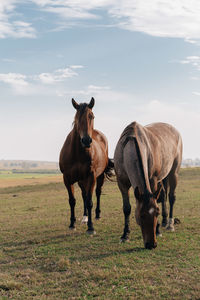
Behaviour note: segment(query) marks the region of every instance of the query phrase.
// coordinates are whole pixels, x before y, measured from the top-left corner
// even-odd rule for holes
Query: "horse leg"
[[[83,217],[81,223],[84,224],[88,222],[87,206],[86,205],[87,197],[85,189],[83,184],[81,183],[83,182],[80,182],[78,183],[80,188],[81,188],[82,196],[84,208]]]
[[[167,223],[168,223],[167,220],[168,213],[167,210],[167,196],[168,184],[168,180],[166,177],[163,181],[163,186],[164,188],[161,193],[161,197],[162,213],[162,227],[166,227]]]
[[[122,195],[123,200],[123,204],[124,220],[124,231],[122,236],[121,237],[121,242],[124,242],[129,240],[130,228],[129,229],[130,219],[131,207],[129,199],[129,190],[130,186],[125,185],[118,181],[118,185]]]
[[[94,175],[95,174],[91,174],[85,182],[86,198],[86,205],[88,213],[88,228],[87,233],[90,234],[95,234],[95,233],[92,221],[92,206],[93,208],[92,195],[96,179]]]
[[[150,181],[151,190],[153,191],[154,197],[156,199],[157,203],[160,203],[160,201],[163,205],[164,197],[163,199],[164,193],[164,191],[163,182],[158,182],[156,177],[155,176],[151,178]],[[160,223],[158,219],[157,218],[156,232],[156,236],[162,236],[161,232],[160,231]]]
[[[177,173],[171,173],[169,176],[169,184],[170,188],[169,193],[169,202],[170,206],[169,219],[166,229],[173,232],[175,230],[174,227],[173,211],[173,207],[176,199],[175,190],[176,189],[178,176]]]
[[[166,227],[167,223],[168,225],[168,219],[167,221],[168,215],[167,206],[167,202],[168,186],[168,180],[167,178],[163,180],[163,184],[164,188],[163,193],[163,198],[161,203],[162,205],[162,227]]]
[[[68,192],[69,198],[69,202],[71,210],[71,215],[69,228],[71,229],[75,229],[75,225],[74,225],[76,221],[75,214],[75,209],[76,201],[74,197],[74,189],[73,185],[71,185],[65,177],[64,175],[64,182]]]
[[[96,219],[99,219],[100,217],[100,211],[101,213],[100,206],[100,199],[102,188],[104,181],[104,173],[100,175],[97,179],[96,193],[97,203],[96,209],[95,211],[96,215]]]
[[[157,221],[156,230],[156,236],[160,236],[161,238],[162,234],[160,231],[160,225],[159,221]]]

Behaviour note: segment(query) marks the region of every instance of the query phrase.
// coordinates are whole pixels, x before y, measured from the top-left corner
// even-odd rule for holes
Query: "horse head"
[[[157,200],[159,196],[161,190],[157,191],[154,195],[148,192],[141,194],[137,186],[134,192],[137,202],[137,204],[135,214],[138,225],[140,225],[143,237],[144,245],[146,249],[149,249],[156,248],[157,244],[156,237],[156,232],[157,220],[159,213],[159,208],[157,204]]]
[[[77,111],[75,117],[75,127],[80,137],[80,139],[81,143],[84,148],[90,148],[92,141],[92,136],[94,119],[94,115],[92,111],[93,105],[94,107],[95,101],[93,97],[92,97],[90,102],[89,104],[85,103],[82,103],[78,104],[72,97],[72,104],[73,106],[76,110]]]

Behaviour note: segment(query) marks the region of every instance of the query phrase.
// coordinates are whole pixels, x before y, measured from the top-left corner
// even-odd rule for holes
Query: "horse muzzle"
[[[84,148],[90,148],[90,146],[92,142],[92,138],[90,136],[86,136],[82,138],[81,139],[81,143]]]

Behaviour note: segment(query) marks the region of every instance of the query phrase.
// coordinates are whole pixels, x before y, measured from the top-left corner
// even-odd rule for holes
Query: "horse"
[[[95,212],[96,212],[96,219],[100,219],[100,198],[105,176],[110,176],[114,165],[108,157],[108,143],[105,135],[101,132],[93,128],[94,124],[94,115],[92,111],[95,101],[92,96],[90,103],[82,103],[78,104],[72,97],[72,104],[76,111],[72,131],[68,134],[60,153],[59,163],[60,169],[63,174],[63,178],[69,197],[69,203],[71,210],[71,215],[69,229],[75,229],[75,224],[76,220],[75,215],[75,210],[76,200],[74,196],[74,183],[78,182],[78,184],[81,190],[84,206],[83,223],[87,223],[88,227],[87,233],[91,234],[95,234],[95,233],[92,221],[92,209],[93,205],[92,198],[93,191],[96,183],[96,190],[97,204]]]
[[[123,131],[116,146],[114,157],[114,165],[118,186],[121,192],[123,200],[123,209],[125,222],[123,235],[121,237],[121,241],[128,240],[130,231],[129,224],[129,220],[131,211],[131,207],[129,199],[129,189],[132,186],[136,200],[136,206],[135,215],[137,223],[141,228],[145,249],[151,249],[156,248],[157,244],[156,237],[156,230],[158,233],[158,222],[159,208],[157,202],[163,192],[166,195],[165,185],[169,185],[169,198],[170,208],[168,228],[174,232],[173,208],[176,198],[175,193],[178,177],[178,172],[180,168],[182,159],[182,140],[179,132],[171,125],[164,123],[154,123],[144,126],[136,122],[132,122]]]

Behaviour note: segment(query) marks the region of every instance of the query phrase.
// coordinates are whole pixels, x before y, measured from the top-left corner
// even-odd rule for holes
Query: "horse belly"
[[[168,157],[164,157],[166,158],[163,158],[161,168],[160,166],[159,170],[155,170],[154,174],[156,174],[157,180],[158,181],[160,181],[167,177],[170,172],[172,169],[174,164],[174,160],[168,158]]]

